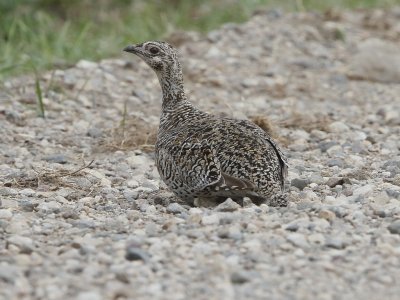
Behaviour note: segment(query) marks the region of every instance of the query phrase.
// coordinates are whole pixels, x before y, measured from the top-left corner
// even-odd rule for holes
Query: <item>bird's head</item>
[[[141,44],[135,44],[127,46],[123,50],[127,52],[132,53],[138,56],[142,59],[159,75],[160,75],[171,70],[180,70],[179,61],[178,63],[177,54],[175,50],[172,46],[165,42],[155,41],[149,41]]]
[[[127,46],[123,50],[134,54],[138,56],[148,64],[156,73],[162,89],[164,102],[166,106],[169,102],[164,99],[172,99],[175,101],[178,99],[186,99],[184,91],[182,70],[178,59],[176,51],[172,46],[165,42],[153,41],[149,41],[141,44],[131,45]]]

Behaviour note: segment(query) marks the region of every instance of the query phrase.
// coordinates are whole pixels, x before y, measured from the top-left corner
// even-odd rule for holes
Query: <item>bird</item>
[[[155,147],[155,162],[161,178],[170,190],[178,197],[188,204],[193,205],[200,200],[210,200],[220,203],[229,198],[242,205],[245,198],[249,198],[256,206],[264,203],[270,206],[287,206],[288,202],[284,193],[285,182],[288,172],[288,165],[287,158],[274,140],[262,129],[250,121],[217,116],[200,110],[191,103],[185,93],[182,67],[179,60],[177,50],[167,42],[159,41],[149,41],[139,44],[132,44],[125,47],[123,51],[132,53],[141,58],[157,75],[162,91],[162,98],[160,122]]]

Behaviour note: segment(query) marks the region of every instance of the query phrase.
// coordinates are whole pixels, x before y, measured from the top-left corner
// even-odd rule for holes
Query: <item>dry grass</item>
[[[313,130],[328,131],[328,126],[332,121],[330,117],[326,115],[308,115],[293,111],[289,117],[284,121],[279,122],[277,125],[273,124],[266,116],[262,115],[251,116],[249,119],[254,123],[261,128],[280,144],[286,147],[291,143],[288,138],[284,136],[279,135],[277,130],[278,126],[288,128],[302,129],[310,133]]]
[[[157,131],[157,127],[148,123],[139,117],[134,116],[130,116],[123,120],[120,125],[114,128],[110,129],[107,133],[105,138],[100,141],[99,148],[104,151],[128,150],[132,150],[139,149],[148,152],[154,151],[154,146],[156,141]]]
[[[81,187],[74,182],[69,179],[76,177],[80,177],[81,181],[82,173],[83,171],[91,166],[93,162],[93,160],[89,163],[84,165],[73,171],[64,169],[57,169],[45,168],[43,167],[39,169],[32,168],[33,172],[27,173],[22,173],[12,177],[10,180],[6,181],[5,186],[14,186],[20,188],[37,188],[45,186],[49,190],[56,190],[62,187],[70,187],[74,189],[80,189]]]
[[[328,131],[328,126],[332,121],[330,117],[326,115],[318,115],[304,114],[297,112],[292,112],[290,116],[286,120],[281,122],[280,124],[282,127],[289,128],[302,129],[305,131],[310,132],[313,130]]]
[[[249,118],[251,121],[262,129],[272,137],[276,139],[277,138],[278,138],[276,127],[273,124],[266,116],[262,115],[256,115],[254,116],[250,116]]]
[[[289,145],[289,143],[288,139],[278,134],[278,132],[277,128],[266,116],[262,115],[257,115],[249,117],[250,120],[262,129],[270,136],[275,140],[285,147]]]

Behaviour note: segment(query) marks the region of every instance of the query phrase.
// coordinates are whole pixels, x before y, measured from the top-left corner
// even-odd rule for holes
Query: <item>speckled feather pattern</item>
[[[240,203],[244,197],[249,197],[255,204],[266,203],[273,206],[284,206],[288,204],[282,194],[287,173],[287,163],[284,155],[277,145],[265,131],[249,121],[218,117],[201,111],[195,107],[188,101],[184,92],[182,72],[175,50],[165,42],[148,42],[134,46],[133,52],[142,58],[157,73],[163,92],[163,102],[159,128],[155,151],[156,164],[161,177],[168,187],[179,197],[192,205],[195,198],[214,198],[218,201],[222,201],[229,197]]]

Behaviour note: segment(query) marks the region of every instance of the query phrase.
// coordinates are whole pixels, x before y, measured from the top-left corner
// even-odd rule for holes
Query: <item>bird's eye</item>
[[[159,53],[159,49],[155,47],[150,48],[149,50],[151,54],[155,54]]]

